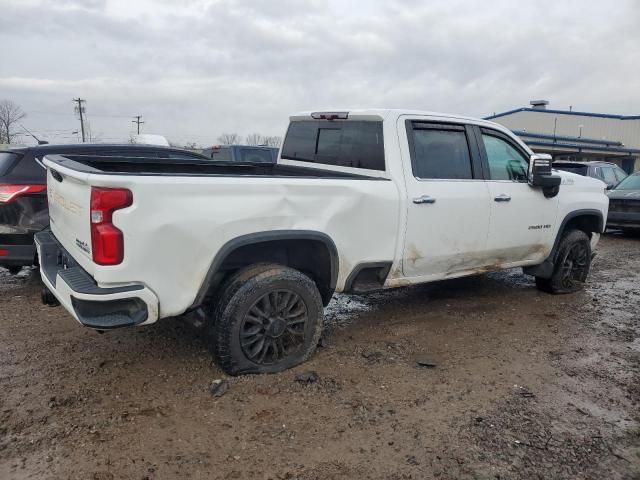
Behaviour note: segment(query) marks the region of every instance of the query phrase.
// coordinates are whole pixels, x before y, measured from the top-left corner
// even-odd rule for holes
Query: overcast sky
[[[174,141],[211,145],[222,132],[282,135],[291,112],[332,107],[386,107],[420,109],[482,116],[526,105],[530,99],[549,99],[553,108],[628,114],[640,114],[640,0],[583,1],[341,0],[0,0],[0,99],[12,99],[28,113],[23,125],[55,142],[74,140],[78,124],[71,99],[79,96],[87,100],[86,108],[92,131],[104,141],[125,141],[132,130],[131,116],[144,115],[144,132],[162,134]]]

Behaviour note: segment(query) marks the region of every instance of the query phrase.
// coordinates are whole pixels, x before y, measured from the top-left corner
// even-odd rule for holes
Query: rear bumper
[[[158,300],[154,293],[141,284],[104,288],[97,285],[95,281],[66,251],[50,231],[43,231],[35,235],[35,242],[39,257],[42,280],[46,286],[75,319],[85,326],[102,330],[154,323],[158,318]]]
[[[640,211],[634,212],[621,212],[609,211],[607,222],[607,228],[640,228]]]
[[[34,244],[26,245],[6,245],[0,244],[0,266],[30,266],[34,264],[36,249]]]

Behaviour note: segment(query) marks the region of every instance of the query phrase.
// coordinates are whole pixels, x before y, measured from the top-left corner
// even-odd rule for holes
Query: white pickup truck
[[[536,155],[506,128],[487,121],[424,111],[368,110],[300,113],[292,116],[277,164],[245,165],[163,159],[143,159],[46,156],[51,230],[36,235],[46,299],[56,299],[83,325],[101,330],[134,325],[145,325],[196,310],[206,312],[211,345],[218,363],[228,374],[276,372],[301,363],[311,355],[321,334],[324,307],[335,292],[365,292],[518,267],[535,277],[538,288],[551,293],[569,293],[581,288],[589,272],[593,249],[606,223],[608,200],[601,181],[551,169],[550,156]]]

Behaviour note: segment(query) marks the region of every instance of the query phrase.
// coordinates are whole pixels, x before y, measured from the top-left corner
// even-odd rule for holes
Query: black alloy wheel
[[[575,243],[568,251],[561,268],[561,283],[564,288],[571,289],[575,288],[576,283],[582,284],[585,280],[589,264],[589,253],[587,247],[582,243]]]
[[[278,290],[266,293],[255,302],[245,315],[240,330],[240,343],[243,351],[247,358],[258,365],[269,365],[277,362],[300,350],[304,343],[306,324],[308,320],[307,306],[299,295],[289,290]]]

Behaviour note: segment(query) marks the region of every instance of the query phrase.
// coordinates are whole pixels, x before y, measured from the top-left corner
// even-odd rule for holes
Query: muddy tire
[[[306,361],[313,353],[321,335],[323,324],[323,306],[321,297],[316,285],[308,276],[294,269],[275,264],[261,264],[242,269],[227,280],[219,292],[210,327],[210,336],[213,352],[218,365],[229,375],[252,373],[273,373],[283,371]]]
[[[535,277],[537,288],[542,291],[555,294],[564,294],[576,292],[582,289],[587,278],[591,264],[591,245],[589,236],[585,232],[578,230],[569,230],[564,235],[559,244],[555,258],[553,274],[550,278]]]

